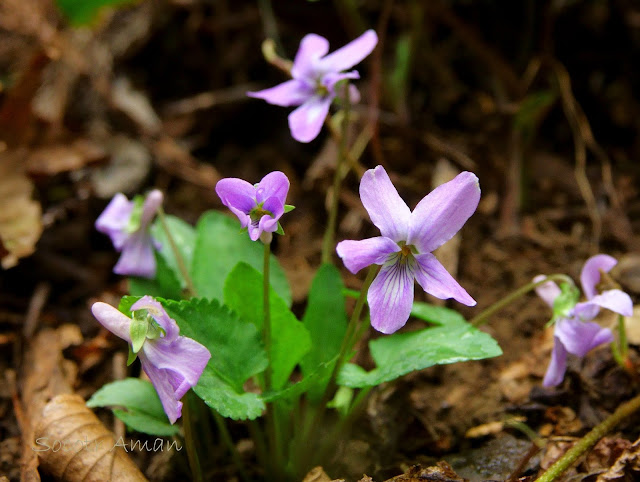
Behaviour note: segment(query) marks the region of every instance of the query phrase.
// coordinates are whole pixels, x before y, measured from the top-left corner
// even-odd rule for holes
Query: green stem
[[[271,362],[271,351],[272,339],[270,313],[270,241],[264,243],[263,260],[263,339],[269,363],[265,373],[265,391],[271,390],[271,377],[272,373]]]
[[[220,434],[221,439],[223,443],[229,451],[233,461],[237,468],[241,478],[246,482],[251,481],[245,469],[243,462],[227,428],[224,418],[216,411],[212,409],[212,413]]]
[[[546,277],[542,281],[528,283],[504,298],[485,309],[478,315],[468,322],[475,326],[480,326],[486,323],[491,315],[500,310],[537,287],[547,282],[557,280],[572,284],[575,284],[571,278],[563,274],[553,274]]]
[[[194,430],[194,422],[191,411],[190,402],[190,394],[187,394],[184,400],[182,410],[183,427],[185,438],[186,451],[191,471],[193,481],[198,482],[203,482],[203,477],[197,451]]]
[[[351,343],[354,333],[359,332],[358,327],[361,313],[365,303],[368,290],[379,269],[378,265],[372,265],[369,269],[367,276],[360,291],[360,295],[356,303],[335,364],[332,371],[320,402],[308,410],[306,422],[303,428],[302,444],[304,445],[304,455],[296,458],[296,463],[299,464],[298,471],[306,469],[312,457],[317,454],[312,452],[317,438],[316,433],[323,419],[327,404],[337,385],[336,380],[341,368],[345,362],[352,346],[357,342],[357,338]],[[310,423],[307,421],[311,419]]]
[[[619,340],[620,354],[623,359],[626,359],[628,356],[628,342],[626,332],[625,321],[623,315],[618,315],[618,328]]]
[[[332,257],[334,246],[334,240],[336,228],[339,203],[340,190],[343,177],[342,174],[342,168],[347,155],[347,147],[348,129],[350,105],[349,92],[349,82],[344,83],[345,93],[345,102],[343,110],[342,131],[340,138],[340,145],[333,180],[331,204],[327,226],[323,237],[322,258],[322,263],[332,263]]]
[[[196,297],[197,293],[192,279],[187,268],[183,257],[179,250],[166,221],[164,210],[160,207],[158,211],[158,218],[160,221],[161,226],[165,233],[169,242],[170,247],[174,255],[180,272],[186,283],[186,291],[187,297]]]
[[[537,479],[536,482],[552,482],[562,475],[576,460],[592,447],[603,437],[619,423],[640,409],[640,394],[636,397],[620,405],[615,412],[594,428],[581,439]]]

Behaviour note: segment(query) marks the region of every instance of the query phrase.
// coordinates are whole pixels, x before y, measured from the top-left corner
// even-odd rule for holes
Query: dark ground
[[[243,92],[283,82],[285,76],[264,61],[259,47],[265,36],[278,35],[281,54],[293,57],[300,39],[310,31],[326,36],[334,49],[371,27],[382,39],[375,53],[359,67],[363,97],[353,137],[368,125],[376,131],[359,161],[366,169],[382,163],[412,208],[449,169],[472,170],[480,179],[483,196],[479,209],[463,229],[461,243],[441,254],[479,304],[475,309],[454,306],[469,318],[540,273],[564,272],[577,279],[583,262],[591,255],[602,251],[620,259],[616,278],[636,302],[640,292],[640,5],[630,0],[521,1],[469,0],[328,2],[276,1],[240,2],[193,0],[144,1],[133,7],[104,13],[91,29],[72,30],[47,1],[5,0],[0,9],[0,236],[4,243],[0,303],[0,475],[19,480],[21,456],[29,451],[20,436],[31,425],[29,379],[38,376],[28,362],[37,332],[70,324],[80,329],[63,340],[67,385],[84,398],[119,374],[121,345],[101,332],[87,308],[94,299],[115,299],[126,292],[125,283],[110,272],[116,258],[107,238],[92,229],[95,219],[115,192],[137,193],[155,185],[167,194],[166,210],[193,223],[204,210],[222,207],[213,189],[220,176],[259,180],[268,171],[282,169],[293,182],[289,198],[296,207],[275,250],[293,285],[295,307],[300,313],[310,281],[319,261],[327,192],[332,179],[335,146],[326,132],[307,146],[291,139],[286,122],[288,110],[246,98]],[[357,479],[364,471],[378,481],[403,473],[415,462],[426,466],[447,459],[462,477],[506,480],[532,446],[517,419],[550,441],[518,476],[531,476],[558,456],[563,444],[582,434],[638,391],[634,380],[616,365],[604,348],[571,365],[564,384],[553,390],[540,387],[553,341],[544,327],[550,313],[531,294],[493,317],[485,329],[498,340],[505,354],[497,359],[428,369],[375,391],[356,430],[329,475]],[[638,419],[628,420],[569,475],[574,480],[597,480],[622,456],[638,463]],[[366,237],[375,232],[357,197],[358,178],[351,172],[342,193],[338,239]],[[140,453],[134,459],[152,480],[170,480],[185,464]],[[232,464],[219,454],[217,480],[234,478]],[[634,363],[640,339],[633,331],[638,315],[629,323]],[[358,288],[362,278],[344,272],[349,287]],[[25,247],[21,250],[8,239],[14,232]],[[10,268],[10,252],[23,259]],[[114,422],[105,411],[102,418],[110,428]]]

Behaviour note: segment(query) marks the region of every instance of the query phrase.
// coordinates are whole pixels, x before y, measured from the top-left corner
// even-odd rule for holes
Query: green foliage
[[[338,377],[338,384],[354,388],[373,386],[395,379],[412,371],[419,370],[435,365],[482,359],[498,356],[502,354],[500,347],[492,337],[469,324],[455,311],[440,307],[435,307],[421,303],[415,303],[412,313],[417,317],[441,325],[412,332],[398,333],[373,340],[369,345],[372,356],[377,367],[369,372],[354,364],[345,364]]]
[[[126,408],[125,410],[113,408],[113,413],[131,429],[151,435],[164,436],[172,436],[179,432],[178,426],[171,425],[164,411],[160,400],[153,386],[150,382],[134,378],[123,379],[105,385],[92,396],[87,402],[87,406],[91,408],[108,406],[113,407],[117,406]]]
[[[196,242],[196,232],[193,226],[192,226],[181,219],[171,215],[164,215],[165,222],[171,234],[172,239],[188,271],[191,265]],[[159,252],[161,256],[165,261],[167,266],[174,272],[180,283],[180,285],[183,289],[187,286],[181,271],[173,249],[165,231],[162,226],[160,219],[156,219],[151,229],[152,237],[161,244]]]
[[[240,319],[225,307],[220,305],[216,300],[194,299],[187,301],[161,300],[168,314],[179,324],[181,335],[194,339],[206,347],[211,352],[211,358],[193,391],[209,405],[223,416],[235,419],[253,419],[259,416],[265,408],[264,402],[258,394],[244,391],[243,385],[247,379],[263,371],[267,366],[267,359],[258,330],[252,323]]]
[[[240,262],[244,262],[261,272],[263,264],[263,245],[259,242],[254,242],[250,240],[246,233],[240,232],[238,221],[215,211],[209,211],[201,217],[196,228],[197,236],[191,270],[194,283],[199,296],[221,300],[224,296],[224,282],[231,270]],[[291,291],[285,275],[276,258],[272,254],[271,259],[270,282],[273,288],[280,298],[285,301],[287,306],[291,306]]]
[[[309,398],[314,399],[321,397],[338,355],[347,329],[347,316],[345,308],[344,284],[337,268],[330,264],[323,264],[315,275],[310,289],[306,311],[302,320],[311,337],[311,349],[303,358],[301,362],[302,372],[306,377],[317,370],[324,363],[326,367],[318,380],[317,386],[309,391]]]
[[[133,3],[137,0],[56,0],[57,6],[72,24],[76,25],[87,24],[94,20],[101,8],[108,6],[114,7]]]
[[[162,254],[156,251],[155,255],[157,267],[155,279],[150,279],[135,277],[129,278],[129,291],[131,295],[138,296],[142,296],[147,295],[155,297],[160,297],[168,299],[182,299],[182,290],[179,279],[176,272],[169,267]]]
[[[272,341],[271,351],[272,387],[277,390],[283,387],[295,367],[309,350],[311,346],[311,341],[308,331],[289,309],[286,302],[277,294],[275,290],[271,288],[270,297],[270,313]],[[242,319],[253,324],[261,332],[263,325],[263,275],[245,263],[239,263],[230,273],[227,278],[224,289],[225,304],[236,313]]]

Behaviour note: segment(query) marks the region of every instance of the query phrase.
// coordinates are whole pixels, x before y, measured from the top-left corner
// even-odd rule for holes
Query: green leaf
[[[271,354],[272,388],[276,390],[282,388],[287,381],[291,373],[302,357],[309,351],[311,344],[310,336],[306,328],[298,321],[285,302],[272,288],[270,294],[270,313],[272,340]],[[227,278],[224,290],[225,304],[244,320],[253,323],[261,332],[263,324],[263,278],[261,274],[246,263],[239,263],[231,272]]]
[[[131,310],[131,306],[137,302],[143,296],[133,296],[127,295],[129,296],[123,296],[120,301],[118,308],[118,310],[130,318],[132,315]]]
[[[127,410],[114,409],[114,414],[123,421],[131,429],[152,435],[165,436],[175,435],[179,430],[178,425],[171,425],[163,409],[159,398],[153,386],[150,382],[134,378],[128,378],[110,383],[104,386],[93,395],[86,403],[89,408],[111,406],[123,407]]]
[[[141,296],[147,295],[169,299],[182,299],[182,290],[179,279],[173,269],[168,266],[166,261],[160,253],[156,252],[155,255],[157,269],[155,279],[149,279],[134,277],[129,278],[129,291],[131,295]]]
[[[211,358],[194,390],[210,407],[218,411],[221,415],[235,419],[253,419],[260,415],[264,408],[264,402],[259,395],[244,391],[243,384],[249,378],[263,371],[267,366],[267,357],[258,331],[252,323],[242,320],[215,300],[193,299],[186,301],[160,300],[168,313],[179,325],[181,335],[194,339],[206,347],[211,352]]]
[[[201,217],[196,228],[197,236],[191,270],[194,283],[199,296],[220,300],[224,299],[224,282],[231,270],[240,262],[244,262],[261,272],[263,268],[263,243],[251,241],[247,234],[238,232],[238,221],[215,211],[209,211]],[[273,288],[285,302],[287,306],[291,306],[291,291],[285,275],[276,258],[272,254],[271,258],[270,282]]]
[[[185,269],[189,270],[192,262],[196,241],[196,232],[194,227],[177,217],[170,215],[164,215],[164,219],[168,230],[170,231],[173,242],[184,263]],[[159,253],[178,281],[181,288],[185,289],[187,285],[181,270],[177,259],[168,237],[160,219],[157,218],[152,226],[151,231],[153,238],[161,245]],[[181,299],[179,297],[170,299]]]
[[[137,0],[56,0],[58,7],[73,25],[79,25],[89,23],[95,18],[101,8],[108,6],[119,6],[133,3]]]
[[[399,333],[379,338],[369,343],[371,354],[376,363],[376,368],[369,372],[354,364],[346,364],[339,374],[338,384],[354,388],[373,386],[395,379],[410,372],[423,369],[434,365],[489,358],[501,355],[502,351],[495,340],[489,335],[466,323],[460,323],[454,319],[453,323],[407,333]]]
[[[421,302],[414,302],[412,308],[411,315],[416,318],[432,323],[445,326],[458,325],[466,325],[466,320],[461,314],[454,310],[441,306],[437,306]]]
[[[307,307],[302,321],[311,336],[311,350],[303,358],[300,364],[302,372],[305,377],[317,370],[320,365],[336,358],[339,353],[347,328],[347,316],[345,306],[344,286],[339,270],[331,264],[325,264],[320,267],[313,280],[309,294]],[[318,385],[308,392],[311,399],[317,399],[322,396],[335,362],[329,364],[322,375],[318,379]]]
[[[295,209],[295,206],[286,204],[284,206],[284,213],[288,213]]]
[[[131,346],[133,353],[138,353],[146,339],[149,326],[148,313],[143,310],[134,311],[130,326]]]

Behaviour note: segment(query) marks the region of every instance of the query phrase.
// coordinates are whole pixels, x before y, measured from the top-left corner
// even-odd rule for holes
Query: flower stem
[[[203,477],[197,451],[194,430],[195,425],[192,416],[190,404],[190,393],[188,393],[184,400],[182,411],[183,426],[187,456],[191,470],[192,480],[196,482],[203,482]]]
[[[269,362],[268,366],[265,372],[265,385],[264,389],[268,391],[271,389],[271,376],[272,372],[271,363],[271,347],[272,343],[271,330],[270,307],[270,242],[264,242],[263,261],[263,337],[265,348]]]
[[[170,247],[174,255],[180,272],[186,284],[186,292],[187,298],[196,297],[197,293],[192,279],[190,275],[183,257],[179,250],[166,221],[164,210],[160,207],[158,210],[158,218],[160,221],[161,226],[165,233],[169,242]]]
[[[620,405],[615,412],[594,428],[581,439],[537,479],[536,482],[552,482],[562,475],[576,460],[594,445],[620,422],[640,409],[640,394],[636,397]]]
[[[213,417],[218,428],[222,442],[228,449],[241,477],[245,482],[249,482],[250,478],[247,473],[241,458],[228,430],[224,419],[216,410],[212,410]]]
[[[333,180],[331,203],[328,221],[323,240],[322,253],[322,263],[332,263],[332,255],[334,248],[334,239],[337,221],[337,214],[339,206],[339,199],[342,180],[342,168],[347,155],[347,143],[350,105],[349,92],[349,82],[344,83],[345,93],[345,102],[343,110],[342,129],[339,148]]]
[[[514,301],[543,284],[547,282],[557,280],[575,285],[572,279],[566,275],[562,274],[552,274],[537,282],[531,282],[523,286],[504,298],[485,309],[478,315],[468,322],[475,326],[480,326],[488,322],[488,318],[496,312],[502,309]]]
[[[372,265],[369,269],[367,276],[362,287],[341,345],[339,353],[320,402],[312,407],[307,413],[307,421],[303,428],[302,445],[304,445],[304,455],[295,459],[298,464],[298,469],[306,469],[310,462],[312,457],[317,456],[317,453],[312,451],[317,440],[316,432],[323,420],[327,404],[337,385],[336,380],[341,368],[347,360],[348,355],[352,347],[356,344],[358,340],[354,338],[354,334],[359,332],[358,327],[361,314],[365,302],[368,289],[380,268],[376,265]],[[310,417],[310,424],[308,421]]]

